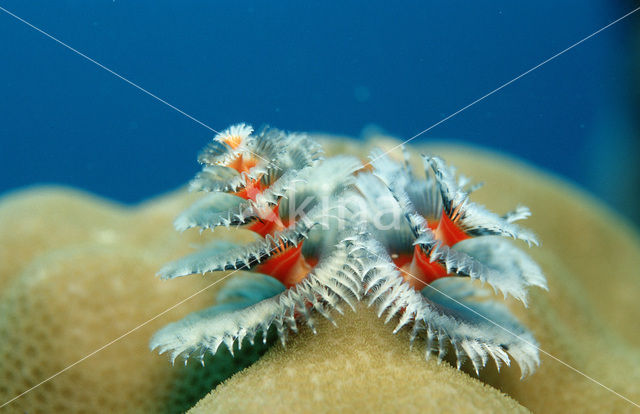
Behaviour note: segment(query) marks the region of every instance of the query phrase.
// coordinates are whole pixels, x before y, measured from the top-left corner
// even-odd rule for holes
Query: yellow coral
[[[195,198],[183,193],[153,200],[132,210],[73,191],[60,189],[35,189],[6,196],[0,202],[0,377],[0,405],[220,278],[222,273],[164,283],[152,276],[164,262],[187,253],[189,244],[205,242],[196,232],[177,235],[171,227],[172,218]],[[559,180],[502,157],[466,148],[430,146],[428,151],[445,156],[464,173],[492,184],[474,195],[475,200],[501,212],[522,201],[535,212],[529,223],[544,242],[544,248],[530,251],[548,275],[550,293],[532,291],[528,311],[514,305],[510,309],[532,330],[544,350],[635,401],[640,400],[636,384],[640,383],[640,311],[636,305],[640,287],[640,242],[629,226],[593,200]],[[423,363],[421,350],[409,351],[405,341],[392,335],[377,319],[364,311],[338,319],[339,328],[323,327],[317,337],[305,332],[291,342],[289,352],[274,347],[262,360],[220,386],[194,409],[224,411],[298,409],[302,411],[374,408],[387,411],[476,410],[512,412],[520,404],[534,411],[630,411],[634,406],[543,354],[541,368],[530,378],[520,382],[518,368],[497,375],[488,368],[480,377],[510,398],[445,364]],[[184,410],[243,359],[214,364],[224,373],[197,366],[173,367],[147,349],[148,337],[162,325],[211,304],[219,285],[214,286],[6,406],[13,411],[65,411],[152,412]],[[330,146],[336,151],[366,154],[371,146],[344,140]],[[378,140],[375,144],[389,147],[397,142]]]
[[[61,189],[34,189],[5,197],[0,208],[2,219],[3,251],[9,261],[5,261],[0,276],[5,285],[0,302],[0,403],[5,402],[141,324],[211,283],[207,278],[185,280],[171,286],[158,280],[153,276],[166,257],[185,253],[184,245],[201,239],[195,235],[175,236],[171,226],[172,216],[188,202],[182,193],[133,210],[103,202],[79,192]],[[214,385],[234,372],[244,361],[222,355],[217,372],[190,367],[174,367],[149,352],[147,346],[149,336],[167,321],[209,304],[218,286],[213,287],[129,335],[11,403],[7,408],[23,412],[83,412],[96,410],[110,412],[177,412],[186,410]],[[255,359],[250,353],[262,350],[246,350],[245,358]]]

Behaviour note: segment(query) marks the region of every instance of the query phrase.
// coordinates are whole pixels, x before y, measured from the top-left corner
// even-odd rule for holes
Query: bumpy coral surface
[[[0,411],[38,413],[61,412],[183,412],[219,383],[260,356],[266,348],[248,348],[235,358],[223,353],[206,360],[216,370],[204,370],[193,367],[171,367],[146,352],[148,337],[162,325],[163,321],[153,321],[105,348],[101,348],[209,284],[206,280],[182,280],[170,287],[152,277],[168,253],[188,250],[189,238],[178,239],[168,224],[175,211],[187,205],[183,197],[172,197],[137,208],[127,208],[72,190],[57,188],[39,188],[5,196],[0,204],[0,237],[2,241],[0,272],[0,345],[0,405],[43,381],[100,348],[99,353],[83,361],[12,402]],[[215,287],[168,313],[180,317],[211,302]]]
[[[333,321],[332,312],[343,313],[345,308],[356,309],[356,302],[365,301],[386,322],[396,319],[395,334],[402,329],[410,330],[410,343],[421,340],[427,359],[434,352],[440,362],[451,352],[459,369],[467,359],[477,374],[491,360],[497,367],[517,360],[524,378],[540,364],[535,338],[501,304],[487,298],[487,293],[468,281],[480,280],[505,296],[510,295],[525,303],[527,286],[547,287],[540,268],[524,252],[500,235],[537,245],[535,235],[513,223],[530,215],[524,206],[500,217],[471,201],[467,178],[457,176],[440,158],[423,156],[426,177],[416,176],[408,165],[394,162],[381,151],[373,151],[370,162],[362,165],[358,159],[344,156],[322,159],[320,146],[305,135],[266,129],[253,136],[253,129],[241,123],[219,134],[199,157],[204,169],[192,182],[192,188],[211,192],[177,218],[175,225],[180,231],[193,227],[212,229],[222,226],[245,226],[260,238],[247,246],[219,242],[164,267],[159,273],[166,279],[221,270],[254,269],[253,277],[236,278],[223,289],[219,304],[166,327],[152,338],[151,348],[170,353],[172,361],[181,356],[186,363],[193,355],[202,362],[207,353],[215,355],[223,344],[231,352],[253,344],[258,333],[265,343],[272,328],[284,345],[289,334],[305,324],[315,331],[316,314]]]
[[[177,258],[191,251],[191,246],[222,240],[244,245],[254,239],[248,231],[218,229],[199,235],[196,231],[176,232],[170,224],[176,214],[198,199],[198,193],[177,192],[134,207],[121,206],[71,189],[37,187],[1,197],[0,207],[0,404],[24,391],[224,277],[231,272],[163,281],[152,276],[170,258]],[[273,346],[260,360],[224,382],[194,408],[194,412],[298,411],[303,412],[361,412],[369,408],[393,412],[460,411],[513,412],[523,406],[535,412],[636,412],[636,407],[543,353],[536,373],[520,381],[521,370],[515,363],[497,373],[492,363],[483,368],[477,381],[471,364],[464,364],[462,372],[433,358],[425,361],[423,345],[408,349],[409,329],[396,333],[360,301],[354,313],[347,306],[343,315],[334,312],[335,327],[323,317],[316,318],[316,335],[305,325],[287,341],[287,347]],[[527,250],[546,273],[550,290],[529,289],[527,308],[511,296],[503,303],[533,333],[542,349],[633,401],[640,402],[640,310],[636,304],[640,289],[640,239],[626,221],[571,185],[518,162],[479,149],[432,144],[410,148],[413,171],[422,171],[420,153],[437,154],[459,168],[459,172],[488,184],[473,194],[473,200],[502,213],[521,203],[529,206],[534,214],[526,221],[544,243],[544,247]],[[222,283],[250,274],[237,272],[9,404],[1,412],[182,412],[224,379],[264,352],[247,346],[233,357],[224,351],[200,364],[170,366],[165,359],[148,351],[148,338],[165,324],[216,303]],[[349,154],[365,161],[374,147],[390,149],[400,143],[396,140],[355,141],[345,137],[323,137],[327,160],[338,154]],[[389,155],[399,161],[404,157],[398,150]]]

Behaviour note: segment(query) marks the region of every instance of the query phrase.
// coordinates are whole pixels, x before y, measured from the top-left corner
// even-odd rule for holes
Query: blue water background
[[[217,130],[242,120],[257,126],[268,124],[288,130],[319,131],[357,136],[372,123],[401,138],[409,138],[631,10],[635,2],[592,0],[519,2],[509,1],[372,1],[177,1],[143,0],[42,1],[2,0],[1,5]],[[183,185],[197,171],[196,154],[213,133],[4,13],[0,12],[0,193],[35,183],[62,183],[125,202],[136,202]],[[563,55],[423,135],[419,140],[448,139],[481,145],[512,154],[571,179],[629,216],[636,202],[629,193],[629,167],[638,170],[637,136],[626,97],[634,86],[629,63],[634,44],[631,39],[640,22],[640,12]]]

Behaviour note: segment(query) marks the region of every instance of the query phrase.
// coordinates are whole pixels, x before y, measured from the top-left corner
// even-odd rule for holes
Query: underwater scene
[[[640,11],[640,1],[488,1],[330,2],[61,0],[53,2],[0,1],[0,413],[484,412],[489,413],[637,412],[640,408]]]

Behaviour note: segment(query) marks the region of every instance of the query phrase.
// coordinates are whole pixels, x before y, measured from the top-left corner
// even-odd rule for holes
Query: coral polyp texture
[[[191,188],[209,193],[175,220],[177,230],[238,226],[255,234],[255,242],[239,244],[219,240],[190,255],[166,265],[158,272],[164,280],[193,274],[232,270],[215,306],[191,314],[155,333],[149,346],[170,355],[170,360],[195,358],[201,361],[224,346],[232,353],[259,340],[266,343],[272,332],[284,346],[288,336],[305,324],[315,332],[318,317],[334,322],[334,314],[359,309],[357,302],[363,302],[387,323],[394,320],[393,334],[406,329],[412,346],[420,342],[426,359],[433,355],[441,362],[449,354],[459,369],[467,359],[477,374],[491,359],[498,368],[515,359],[523,377],[533,372],[540,363],[536,339],[481,285],[488,284],[495,293],[516,298],[526,307],[527,287],[547,288],[545,278],[537,264],[515,244],[518,240],[529,245],[539,244],[534,234],[514,223],[529,216],[529,210],[522,206],[501,216],[469,200],[476,187],[436,156],[423,156],[424,173],[413,172],[406,153],[404,161],[395,161],[379,150],[373,150],[367,163],[346,154],[324,159],[321,146],[304,134],[294,134],[266,128],[255,134],[251,127],[240,123],[217,135],[198,157],[204,168],[191,183]]]
[[[270,329],[266,346],[259,334],[253,347],[246,338],[240,351],[235,346],[233,357],[222,344],[215,356],[206,355],[204,369],[194,357],[187,366],[173,366],[147,349],[150,337],[164,325],[215,304],[245,308],[237,302],[253,303],[281,293],[283,282],[253,270],[227,271],[166,281],[151,276],[170,258],[193,253],[193,244],[232,243],[239,245],[253,241],[255,231],[228,229],[176,232],[169,223],[204,194],[179,190],[133,206],[124,206],[74,189],[39,186],[0,195],[0,404],[5,412],[58,412],[181,413],[193,406],[191,413],[263,412],[493,412],[633,412],[634,405],[545,355],[535,374],[520,382],[520,369],[516,362],[498,372],[490,361],[477,378],[469,361],[457,372],[454,347],[439,365],[436,358],[424,359],[426,331],[419,331],[412,350],[408,345],[412,331],[409,326],[392,335],[393,327],[376,316],[377,302],[368,309],[369,295],[359,302],[352,298],[356,313],[345,303],[338,304],[345,313],[329,312],[337,327],[310,308],[317,335],[304,323],[297,323],[299,334],[289,335],[286,348],[278,345],[276,328]],[[458,171],[488,184],[472,194],[472,200],[503,213],[523,202],[535,213],[526,222],[544,242],[544,248],[527,249],[548,276],[549,292],[535,287],[527,290],[528,309],[510,294],[508,300],[496,299],[532,331],[546,353],[578,369],[605,386],[637,403],[640,399],[640,340],[638,296],[640,292],[640,238],[634,228],[606,206],[564,181],[505,156],[481,149],[431,141],[409,147],[410,162],[416,175],[427,181],[419,154],[437,154],[458,167]],[[365,163],[375,147],[390,151],[400,140],[367,133],[365,139],[314,135],[328,156],[304,174],[321,169],[320,180],[300,179],[289,193],[299,199],[315,194],[328,199],[348,191],[357,196],[365,181],[382,182]],[[402,268],[413,259],[412,238],[396,237],[405,233],[354,227],[350,236],[369,234],[387,247],[387,255]],[[311,247],[327,245],[326,255],[334,245],[321,240],[337,240],[333,233],[316,225],[303,242],[302,255],[314,267]],[[459,277],[443,277],[429,283],[434,288],[457,281],[460,288],[477,297],[481,282]],[[424,206],[411,186],[403,185],[415,209],[433,227],[438,222],[424,213]],[[278,206],[284,225],[296,211],[285,197]],[[449,249],[456,250],[475,240],[501,240],[498,235],[467,238]],[[403,154],[397,149],[389,153],[395,167],[403,167]],[[395,201],[392,192],[381,192],[377,205]],[[334,195],[324,184],[333,180],[344,182]],[[464,291],[459,291],[460,303],[473,303]],[[388,214],[377,219],[385,226],[393,222]],[[343,170],[335,167],[350,160],[355,164]],[[310,212],[316,202],[298,209]],[[490,254],[507,259],[497,248]],[[507,240],[525,249],[526,242]],[[448,299],[434,290],[438,302]],[[260,289],[247,289],[250,280]],[[80,363],[61,373],[66,367],[82,359]],[[23,394],[47,378],[51,380]]]

